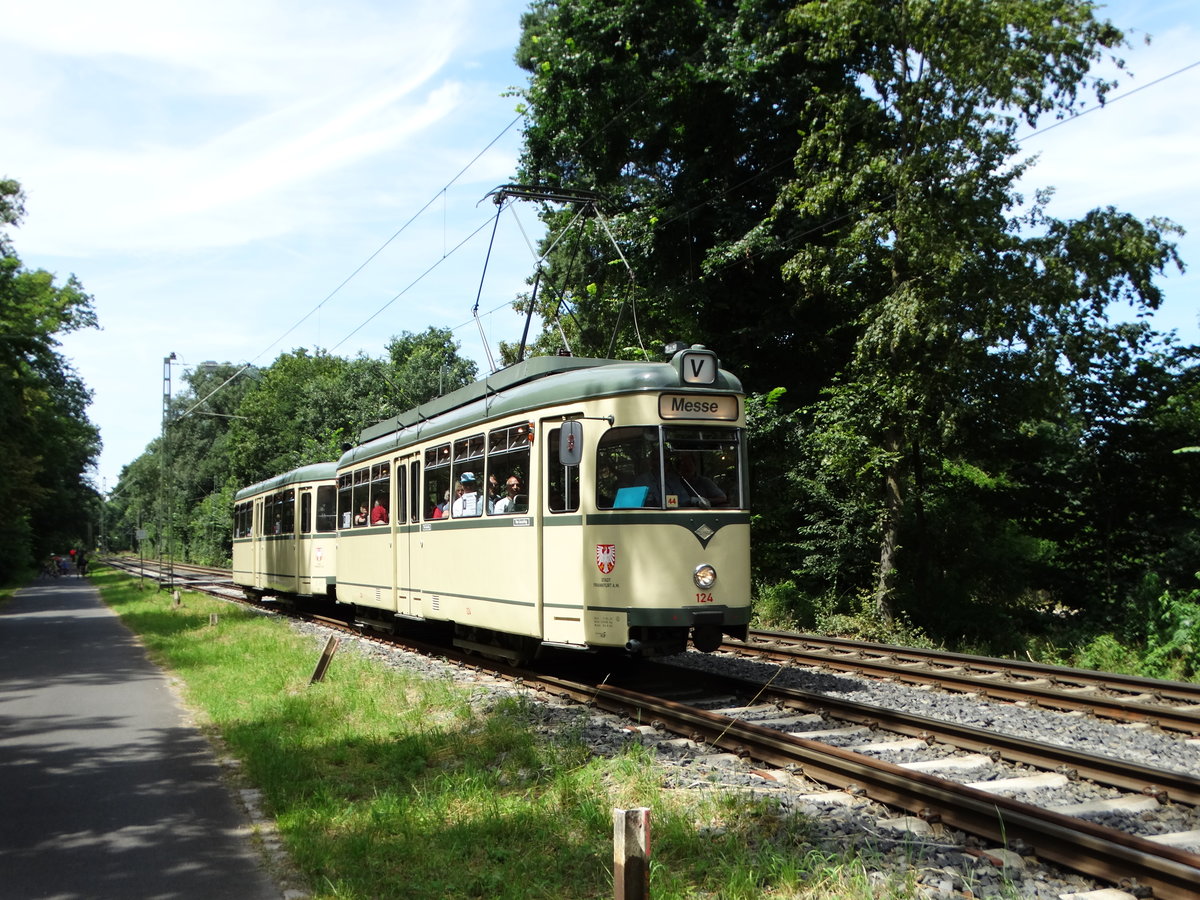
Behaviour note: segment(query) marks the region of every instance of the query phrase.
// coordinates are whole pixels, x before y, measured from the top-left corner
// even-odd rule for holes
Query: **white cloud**
[[[301,187],[311,194],[339,190],[331,174],[372,157],[395,152],[434,123],[453,114],[461,101],[462,87],[442,74],[463,36],[463,4],[409,4],[394,11],[385,6],[257,3],[167,4],[127,0],[114,6],[85,3],[14,4],[0,48],[13,50],[16,103],[0,116],[0,127],[12,135],[4,161],[29,192],[31,215],[22,235],[24,246],[36,254],[75,255],[228,245],[285,234],[305,224],[304,217],[274,214],[270,206],[286,190]]]
[[[292,93],[320,87],[343,72],[357,70],[364,61],[394,60],[401,64],[444,55],[454,43],[468,5],[458,0],[380,4],[350,0],[338,3],[286,0],[218,0],[164,3],[159,0],[114,0],[101,4],[83,0],[43,0],[37,4],[16,0],[3,4],[6,41],[51,55],[116,64],[131,61],[152,64],[167,81],[158,86],[235,94]]]

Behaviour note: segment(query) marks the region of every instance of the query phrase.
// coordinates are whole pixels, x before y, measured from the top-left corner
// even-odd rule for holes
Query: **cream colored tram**
[[[715,353],[698,346],[678,351],[670,361],[650,363],[564,357],[536,357],[365,431],[361,445],[347,451],[337,464],[338,524],[337,602],[352,605],[354,618],[388,626],[403,620],[452,622],[458,645],[523,660],[545,645],[584,649],[614,648],[646,656],[682,651],[690,638],[698,650],[714,650],[724,634],[744,638],[751,610],[744,400],[738,380],[720,368]]]
[[[233,580],[251,597],[260,597],[265,593],[323,597],[332,593],[336,580],[336,463],[324,463],[303,467],[243,489],[234,496]]]

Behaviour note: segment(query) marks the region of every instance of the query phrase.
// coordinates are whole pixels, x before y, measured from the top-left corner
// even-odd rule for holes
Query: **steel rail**
[[[996,756],[1007,761],[1066,771],[1078,777],[1157,798],[1200,806],[1200,778],[1187,774],[1083,752],[1077,750],[974,727],[773,684],[763,691],[763,683],[742,679],[732,679],[745,691],[761,691],[762,700],[777,699],[787,707],[808,712],[821,712],[870,728],[879,728],[926,740],[935,739],[959,748]]]
[[[1010,701],[1030,701],[1050,708],[1083,711],[1123,721],[1143,723],[1190,734],[1200,734],[1200,704],[1190,709],[1136,702],[1132,700],[1110,697],[1097,693],[1078,694],[1035,683],[999,683],[984,677],[945,670],[927,672],[874,659],[836,657],[824,653],[785,647],[758,647],[735,642],[723,645],[724,649],[778,662],[797,662],[828,669],[869,674],[915,684],[928,684],[947,689]]]
[[[727,641],[727,649],[736,651],[746,646],[753,646],[755,641],[798,643],[811,652],[843,652],[892,657],[930,665],[955,666],[985,674],[997,671],[1028,678],[1044,678],[1056,684],[1073,684],[1082,688],[1152,695],[1159,699],[1176,700],[1182,703],[1200,703],[1200,683],[1175,681],[1034,662],[869,642],[843,638],[765,630],[751,631],[747,642]]]
[[[932,822],[940,822],[1003,844],[1018,838],[1028,843],[1040,857],[1114,884],[1130,878],[1153,889],[1160,900],[1195,900],[1200,874],[1200,856],[1093,823],[1012,800],[826,744],[609,685],[587,686],[547,677],[539,680],[609,711],[651,719],[697,740],[780,767],[796,766],[811,779],[840,788],[858,788],[877,801],[899,807]]]

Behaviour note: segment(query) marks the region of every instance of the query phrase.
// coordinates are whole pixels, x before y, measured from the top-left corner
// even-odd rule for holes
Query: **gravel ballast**
[[[838,852],[854,848],[876,882],[898,881],[916,873],[923,897],[1058,898],[1105,887],[1041,862],[1019,843],[996,848],[950,829],[939,829],[861,797],[831,790],[784,771],[771,771],[727,753],[605,713],[548,698],[539,693],[477,671],[366,640],[344,639],[344,648],[425,677],[455,681],[470,690],[482,710],[504,697],[522,695],[535,701],[533,726],[551,740],[567,734],[573,740],[584,740],[596,755],[612,755],[637,742],[654,751],[664,786],[674,790],[731,791],[771,801],[781,815],[805,815],[813,844]],[[1186,773],[1200,772],[1200,742],[1144,727],[1119,725],[1083,716],[990,701],[976,696],[942,692],[809,669],[781,667],[739,657],[691,652],[667,659],[670,664],[777,684],[1027,738]],[[1200,819],[1192,808],[1167,804],[1150,811],[1104,811],[1087,814],[1091,821],[1144,835],[1200,829]],[[1007,795],[1044,806],[1065,807],[1120,796],[1112,789],[1072,778],[1051,795]],[[1020,766],[1000,765],[984,772],[946,776],[968,783],[1030,774]],[[892,763],[929,759],[948,748],[933,748],[885,756]],[[318,625],[296,622],[293,627],[323,642],[330,632]]]

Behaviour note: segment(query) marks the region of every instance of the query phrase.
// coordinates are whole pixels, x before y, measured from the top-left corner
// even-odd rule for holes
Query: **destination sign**
[[[725,395],[661,394],[659,400],[659,416],[664,419],[704,419],[732,421],[737,419],[739,412],[738,401],[735,396]]]

